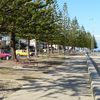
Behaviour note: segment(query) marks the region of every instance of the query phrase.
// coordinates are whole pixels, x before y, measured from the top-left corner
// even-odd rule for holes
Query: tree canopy
[[[67,3],[64,3],[62,10],[60,10],[56,0],[1,0],[0,5],[0,33],[3,34],[5,33],[6,34],[10,35],[11,39],[11,44],[13,59],[16,59],[15,49],[16,50],[15,46],[16,42],[15,41],[17,37],[27,39],[27,38],[30,39],[35,38],[37,42],[38,45],[39,41],[45,42],[49,45],[56,44],[65,46],[78,47],[84,48],[85,47],[91,49],[91,44],[93,44],[92,48],[97,48],[97,45],[96,40],[94,36],[92,36],[90,32],[86,32],[84,26],[80,26],[78,22],[77,17],[70,19],[68,12],[68,10]]]

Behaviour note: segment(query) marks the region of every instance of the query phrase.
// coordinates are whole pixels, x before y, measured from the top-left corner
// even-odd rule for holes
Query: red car
[[[0,53],[0,59],[4,59],[9,60],[11,58],[11,54],[7,53]]]

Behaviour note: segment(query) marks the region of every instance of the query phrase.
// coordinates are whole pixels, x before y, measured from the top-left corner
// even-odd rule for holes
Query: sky
[[[97,42],[98,48],[99,50],[100,48],[100,0],[57,0],[58,4],[60,9],[62,9],[63,4],[66,2],[68,7],[68,12],[71,19],[73,19],[76,15],[79,24],[80,26],[83,25],[85,27],[86,31],[92,32],[90,33],[95,36]]]

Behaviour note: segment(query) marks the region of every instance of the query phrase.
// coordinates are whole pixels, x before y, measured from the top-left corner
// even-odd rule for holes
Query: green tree
[[[69,30],[68,32],[69,23],[69,19],[68,10],[67,3],[64,3],[63,8],[63,9],[62,13],[63,11],[62,16],[62,34],[64,35],[63,38],[63,43],[64,55],[65,53],[65,49],[68,44],[68,34]]]
[[[96,49],[97,47],[97,43],[94,35],[92,36],[91,47],[92,49]]]
[[[84,26],[81,26],[81,27],[78,33],[77,40],[77,47],[83,48],[84,47],[85,47],[86,42],[85,44],[86,40],[85,38],[86,32]]]
[[[77,39],[79,31],[79,26],[77,18],[75,17],[71,22],[70,32],[70,36],[68,37],[70,38],[69,43],[71,47],[72,45],[71,51],[73,48],[74,50],[77,45]]]
[[[56,43],[56,38],[58,30],[58,26],[59,16],[58,14],[59,10],[58,12],[56,6],[57,8],[57,4],[56,3],[58,2],[54,1],[54,3],[48,5],[48,7],[44,8],[44,12],[42,16],[41,25],[41,36],[39,37],[43,37],[39,40],[46,42],[47,44],[47,49],[48,55],[50,53],[49,50],[49,45],[51,45],[51,54],[52,52],[52,45],[55,41]]]

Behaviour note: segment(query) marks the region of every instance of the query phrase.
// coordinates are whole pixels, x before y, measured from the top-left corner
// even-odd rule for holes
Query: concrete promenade
[[[87,58],[79,56],[81,57],[71,57],[67,58],[63,64],[55,67],[50,71],[47,73],[41,74],[40,78],[35,78],[24,80],[28,82],[27,83],[23,85],[23,87],[19,90],[13,93],[3,100],[93,100],[91,91],[90,87],[88,71],[87,68],[86,59]]]

